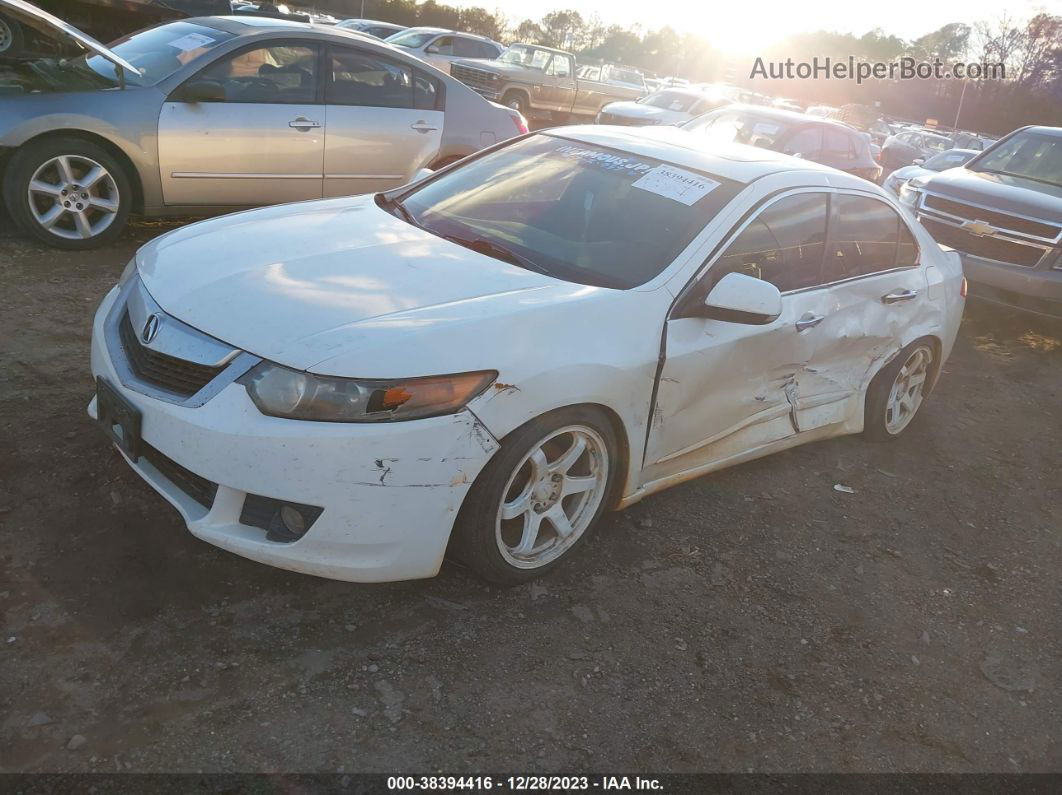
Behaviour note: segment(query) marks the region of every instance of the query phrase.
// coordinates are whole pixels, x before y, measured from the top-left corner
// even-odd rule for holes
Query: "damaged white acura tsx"
[[[805,442],[858,432],[878,441],[902,434],[934,385],[956,336],[966,294],[960,261],[937,244],[890,195],[871,183],[813,163],[742,145],[705,149],[679,129],[566,127],[504,143],[389,193],[278,206],[209,220],[168,233],[143,247],[99,308],[94,322],[91,363],[97,390],[88,409],[137,472],[179,510],[194,536],[248,558],[292,570],[353,582],[432,577],[448,555],[493,581],[516,584],[546,572],[579,547],[601,514],[693,477]]]

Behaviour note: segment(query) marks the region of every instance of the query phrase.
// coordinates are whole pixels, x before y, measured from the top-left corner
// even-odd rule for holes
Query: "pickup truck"
[[[451,75],[488,99],[515,109],[529,119],[551,119],[561,121],[571,116],[594,118],[605,104],[615,101],[635,99],[647,93],[643,80],[640,86],[604,79],[582,79],[577,76],[575,57],[571,53],[543,46],[519,43],[511,45],[497,60],[464,59],[451,63]]]
[[[970,297],[1036,314],[1062,319],[1062,128],[1031,126],[1016,130],[976,156],[964,166],[910,180],[900,190],[900,200],[913,208],[921,222],[939,243],[959,251],[969,285]]]

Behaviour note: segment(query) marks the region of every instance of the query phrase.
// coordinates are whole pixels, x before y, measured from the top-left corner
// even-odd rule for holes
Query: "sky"
[[[552,10],[572,8],[587,17],[597,13],[606,24],[640,25],[651,30],[670,24],[674,28],[698,33],[722,49],[750,53],[791,33],[823,29],[860,35],[876,27],[905,39],[914,39],[951,22],[973,23],[980,20],[996,20],[1004,9],[1013,17],[1024,21],[1041,10],[1062,15],[1062,0],[954,0],[947,2],[920,0],[825,0],[806,2],[795,0],[725,0],[719,3],[708,0],[542,0],[530,3],[525,0],[448,0],[452,4],[462,6],[480,6],[500,11],[516,22],[529,17],[536,20]]]

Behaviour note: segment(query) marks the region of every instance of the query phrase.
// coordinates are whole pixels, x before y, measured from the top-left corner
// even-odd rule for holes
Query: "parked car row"
[[[86,52],[76,59],[40,58],[0,67],[0,153],[4,157],[3,196],[11,215],[30,235],[65,249],[97,246],[118,235],[131,211],[151,215],[207,214],[241,207],[379,191],[406,183],[422,168],[439,166],[527,130],[519,113],[487,102],[459,82],[398,49],[371,38],[339,29],[252,16],[200,18],[171,22],[122,38],[109,49],[20,0],[0,0],[1,5],[52,25],[80,43]]]

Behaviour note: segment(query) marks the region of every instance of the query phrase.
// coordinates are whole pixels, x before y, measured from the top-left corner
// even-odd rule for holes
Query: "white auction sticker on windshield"
[[[632,187],[643,189],[682,203],[691,206],[721,184],[716,181],[698,174],[671,165],[659,165],[649,171],[636,181],[632,183]]]
[[[183,52],[186,52],[207,46],[214,43],[214,39],[204,35],[195,33],[191,33],[169,42],[169,46],[173,47]]]

